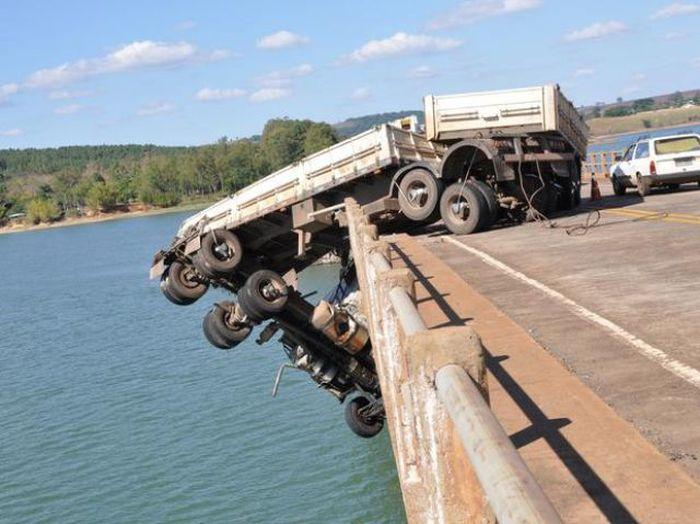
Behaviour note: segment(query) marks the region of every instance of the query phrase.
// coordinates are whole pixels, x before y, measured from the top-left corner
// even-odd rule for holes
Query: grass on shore
[[[700,106],[685,108],[671,108],[642,112],[632,115],[621,117],[604,117],[592,119],[587,122],[590,128],[592,137],[596,137],[651,130],[700,122]]]

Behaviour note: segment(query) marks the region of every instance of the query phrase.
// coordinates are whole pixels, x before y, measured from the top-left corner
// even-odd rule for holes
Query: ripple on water
[[[401,500],[387,435],[368,441],[354,437],[344,425],[341,408],[333,398],[316,389],[303,374],[288,373],[275,400],[270,395],[274,374],[284,355],[274,344],[258,348],[252,336],[234,352],[219,352],[208,347],[201,332],[201,318],[211,304],[225,295],[215,290],[189,309],[168,304],[145,275],[153,250],[170,237],[183,215],[166,215],[0,237],[0,259],[5,275],[0,313],[0,466],[0,522],[403,522]],[[328,288],[338,273],[335,267],[314,267],[301,276],[306,290]]]

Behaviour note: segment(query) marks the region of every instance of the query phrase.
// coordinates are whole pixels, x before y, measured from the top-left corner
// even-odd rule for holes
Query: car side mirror
[[[617,162],[621,161],[623,157],[622,156],[620,153],[615,153],[614,156],[614,161]]]

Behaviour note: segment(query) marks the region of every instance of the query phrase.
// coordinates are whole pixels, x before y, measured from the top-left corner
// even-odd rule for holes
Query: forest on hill
[[[328,124],[308,120],[274,119],[267,122],[260,137],[233,140],[223,137],[216,144],[194,147],[164,147],[149,145],[98,146],[79,146],[45,149],[0,150],[0,225],[15,213],[25,214],[31,223],[55,221],[61,217],[92,212],[105,212],[134,203],[166,207],[189,201],[208,199],[231,193],[276,170],[337,142],[339,134]]]

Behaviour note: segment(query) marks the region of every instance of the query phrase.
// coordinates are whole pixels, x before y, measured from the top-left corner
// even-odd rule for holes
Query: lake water
[[[634,143],[637,139],[655,137],[667,135],[673,135],[689,133],[695,133],[700,134],[700,124],[692,123],[687,125],[666,129],[648,130],[648,131],[628,133],[609,137],[589,144],[588,153],[615,151],[623,151],[630,145]]]
[[[284,360],[281,348],[273,342],[261,347],[254,343],[256,332],[232,353],[209,347],[201,331],[201,319],[210,305],[225,295],[211,291],[193,307],[178,307],[166,301],[147,273],[153,251],[168,242],[184,215],[175,214],[0,236],[0,266],[4,275],[0,301],[0,522],[291,522],[404,522],[401,497],[387,433],[368,441],[354,436],[345,426],[341,407],[330,395],[317,390],[304,373],[289,371],[275,400],[270,395],[276,368]],[[337,266],[312,267],[301,276],[304,291],[330,288],[338,272]]]

